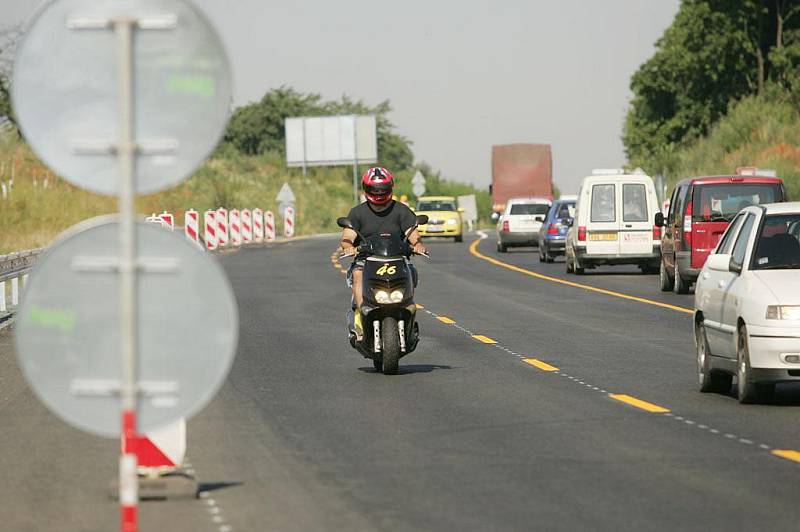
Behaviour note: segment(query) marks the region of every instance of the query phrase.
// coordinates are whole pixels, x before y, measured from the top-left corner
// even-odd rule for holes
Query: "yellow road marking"
[[[457,323],[453,320],[445,316],[437,316],[437,319],[441,322],[447,324],[454,324]]]
[[[795,450],[772,450],[771,453],[776,456],[789,460],[800,463],[800,452]]]
[[[552,372],[560,370],[558,368],[540,360],[533,358],[525,358],[524,362],[537,368],[543,371]]]
[[[416,305],[417,309],[424,309],[425,307],[423,305],[417,304]]]
[[[636,398],[625,394],[609,394],[610,399],[611,398],[652,413],[666,413],[671,411],[668,409]]]
[[[473,335],[472,337],[477,340],[483,343],[488,344],[496,344],[497,342],[491,338],[488,337],[483,335]]]
[[[695,313],[692,309],[668,304],[657,301],[600,288],[589,285],[574,282],[542,274],[513,265],[482,254],[476,250],[481,240],[474,241],[469,248],[471,254],[476,257],[498,266],[536,278],[564,285],[587,290],[602,294],[651,305],[683,313],[691,314]]]

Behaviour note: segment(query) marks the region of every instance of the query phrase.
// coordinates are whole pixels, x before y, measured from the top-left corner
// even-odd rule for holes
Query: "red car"
[[[670,207],[666,220],[660,212],[656,216],[656,224],[666,228],[662,233],[660,275],[660,284],[663,291],[673,290],[680,294],[687,294],[691,285],[695,281],[708,256],[712,252],[734,216],[743,208],[752,205],[788,201],[783,181],[775,177],[733,175],[687,178],[677,184],[670,200]]]

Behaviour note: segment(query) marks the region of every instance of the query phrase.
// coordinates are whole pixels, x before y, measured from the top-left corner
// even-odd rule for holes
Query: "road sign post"
[[[426,181],[421,171],[417,170],[415,174],[412,179],[412,190],[414,194],[418,198],[425,194],[426,188]]]

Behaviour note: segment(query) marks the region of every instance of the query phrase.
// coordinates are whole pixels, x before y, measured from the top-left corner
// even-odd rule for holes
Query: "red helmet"
[[[385,205],[391,201],[394,182],[392,174],[384,168],[380,167],[373,167],[366,171],[362,177],[362,184],[367,200],[371,203],[378,205]]]

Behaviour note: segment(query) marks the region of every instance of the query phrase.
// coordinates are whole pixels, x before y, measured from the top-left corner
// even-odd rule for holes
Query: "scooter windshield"
[[[391,257],[408,255],[409,246],[400,236],[392,234],[381,234],[371,236],[366,239],[366,248],[365,253],[369,255],[384,257]]]

